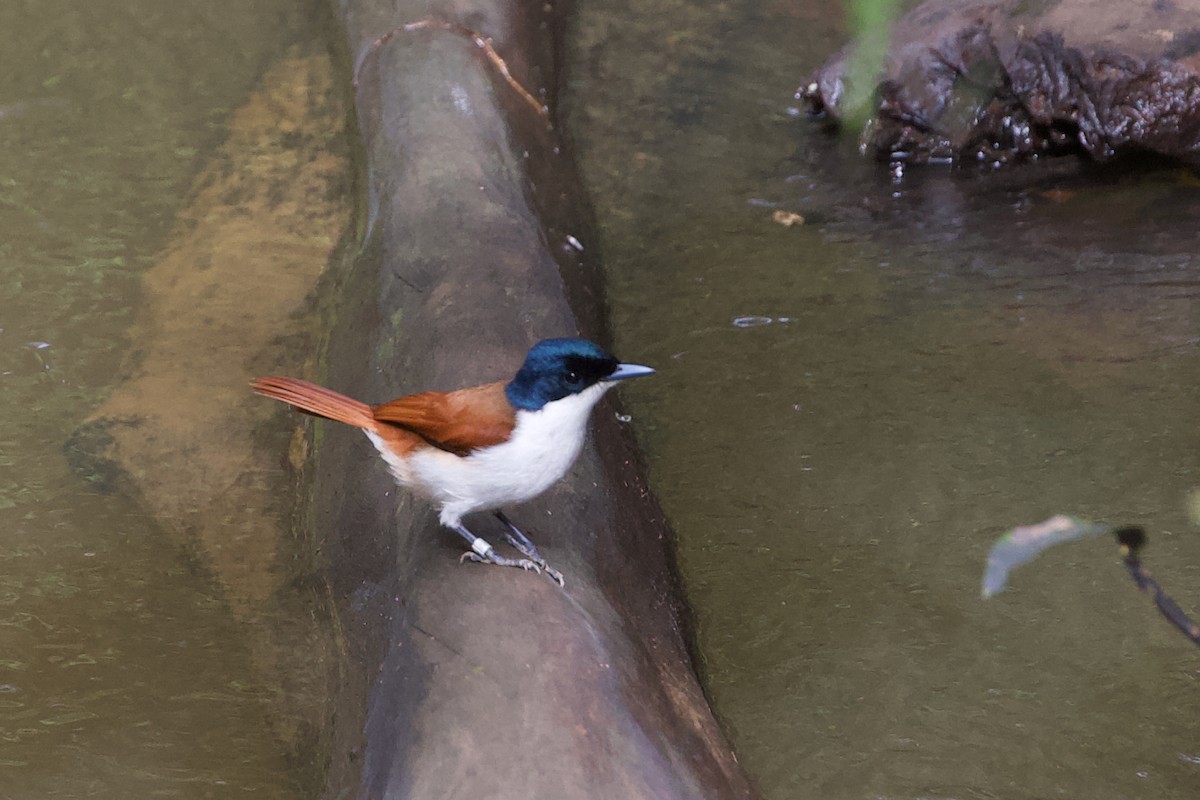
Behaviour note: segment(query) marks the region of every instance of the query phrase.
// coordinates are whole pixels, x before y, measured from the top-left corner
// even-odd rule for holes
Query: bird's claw
[[[565,587],[565,581],[562,572],[550,566],[528,539],[514,537],[512,534],[505,533],[506,538],[511,545],[528,559],[535,563],[561,588]]]
[[[509,559],[498,554],[490,549],[487,556],[482,556],[472,550],[464,552],[460,558],[460,563],[467,561],[478,563],[512,567],[518,567],[526,571],[533,571],[541,575],[543,565],[528,559]]]
[[[532,559],[528,558],[516,559],[510,559],[499,555],[491,549],[486,557],[472,550],[468,550],[460,556],[460,564],[469,561],[476,563],[515,567],[540,574],[544,573],[561,588],[565,587],[565,580],[562,572],[550,566],[545,560],[540,558]]]
[[[565,588],[565,580],[562,572],[548,565],[547,563],[543,562],[541,566],[542,566],[545,572],[551,579],[555,581],[560,588]]]

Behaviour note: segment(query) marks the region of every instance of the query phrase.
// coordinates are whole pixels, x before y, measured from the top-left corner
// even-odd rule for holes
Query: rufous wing
[[[405,396],[370,408],[375,420],[401,427],[415,433],[436,447],[460,455],[466,455],[475,450],[503,443],[508,440],[515,426],[515,412],[504,392],[504,382],[498,382],[451,392],[428,392]]]

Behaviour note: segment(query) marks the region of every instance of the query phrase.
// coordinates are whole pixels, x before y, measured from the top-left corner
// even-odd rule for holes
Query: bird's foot
[[[507,529],[505,533],[506,540],[518,551],[528,559],[539,565],[543,571],[561,587],[565,587],[565,581],[562,572],[550,566],[542,556],[532,541],[501,511],[496,510],[495,515]]]
[[[534,563],[562,588],[566,585],[562,572],[550,566],[537,549],[528,539],[522,540],[506,532],[506,538],[510,544],[530,561]]]
[[[533,571],[540,574],[544,565],[529,559],[511,559],[501,556],[490,547],[482,554],[472,550],[464,552],[460,558],[460,563],[467,561],[478,563],[520,568],[527,571]]]
[[[561,572],[549,566],[531,542],[498,511],[497,515],[509,528],[511,533],[506,533],[506,539],[526,558],[518,559],[510,559],[498,554],[488,542],[474,535],[459,522],[453,521],[444,523],[458,533],[470,543],[471,549],[461,556],[460,563],[466,561],[503,566],[516,567],[541,574],[544,573],[562,587],[566,584]]]

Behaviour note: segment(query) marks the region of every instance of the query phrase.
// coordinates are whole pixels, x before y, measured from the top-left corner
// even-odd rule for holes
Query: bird
[[[585,441],[590,412],[607,391],[623,380],[655,374],[654,368],[621,362],[598,344],[581,338],[550,338],[532,345],[514,378],[445,392],[430,391],[407,395],[373,406],[305,380],[285,376],[256,377],[250,384],[255,393],[291,404],[298,411],[361,428],[378,452],[395,482],[432,502],[437,509],[440,523],[465,539],[470,547],[460,559],[545,573],[561,587],[566,585],[562,572],[550,566],[533,543],[503,512],[502,507],[531,500],[560,480],[574,463]],[[465,526],[464,516],[490,510],[504,527],[504,536],[523,558],[507,558]]]

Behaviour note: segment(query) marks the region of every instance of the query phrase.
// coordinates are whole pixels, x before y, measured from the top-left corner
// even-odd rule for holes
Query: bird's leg
[[[501,510],[494,511],[496,517],[508,530],[505,534],[506,538],[513,547],[535,563],[561,586],[566,585],[562,573],[549,565],[539,552],[536,547],[523,533]]]
[[[467,540],[470,545],[471,549],[463,554],[459,561],[468,560],[478,563],[491,564],[503,566],[516,567],[541,573],[543,566],[530,559],[509,559],[498,554],[488,542],[470,532],[461,522],[446,524],[453,530]]]

